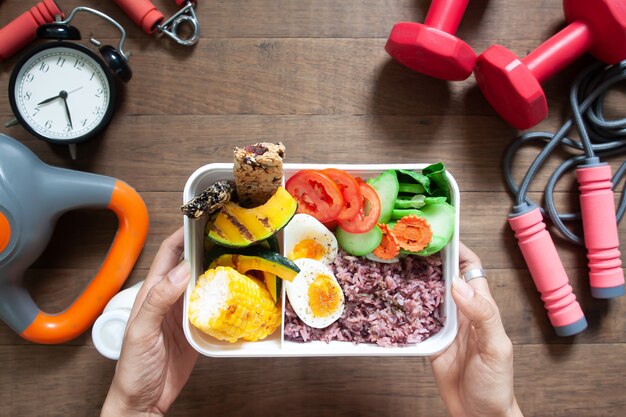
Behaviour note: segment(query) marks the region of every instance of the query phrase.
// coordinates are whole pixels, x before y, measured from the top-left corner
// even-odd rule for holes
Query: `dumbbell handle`
[[[460,23],[469,1],[470,0],[433,0],[427,14],[424,23],[426,25],[443,31],[452,34],[456,32]]]
[[[13,55],[35,39],[37,29],[41,25],[55,21],[55,16],[59,15],[63,18],[63,13],[54,0],[43,0],[10,22],[0,30],[0,61],[7,59]]]
[[[537,289],[540,293],[550,320],[558,335],[567,336],[575,334],[583,330],[586,326],[586,321],[580,305],[577,301],[564,268],[538,208],[528,211],[509,218],[509,223],[514,232],[527,265]]]
[[[540,45],[521,60],[536,78],[540,84],[547,80],[567,66],[591,48],[593,40],[589,26],[581,22],[577,21],[570,24],[559,32]]]
[[[611,179],[611,167],[605,164],[590,166],[582,166],[576,169],[576,176],[579,184],[580,196],[580,202],[584,234],[584,239],[587,250],[590,284],[593,297],[601,298],[613,298],[624,294],[624,274],[620,257],[619,243]]]

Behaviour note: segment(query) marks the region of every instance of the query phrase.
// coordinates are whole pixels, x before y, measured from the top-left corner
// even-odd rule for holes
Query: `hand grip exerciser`
[[[614,298],[624,295],[624,274],[620,257],[619,243],[611,179],[611,168],[606,163],[588,166],[582,165],[576,169],[576,176],[579,184],[581,213],[584,233],[584,240],[587,251],[591,292],[595,298]]]
[[[581,308],[577,301],[553,241],[548,232],[539,209],[535,207],[531,210],[513,214],[509,218],[509,223],[515,234],[519,246],[537,289],[540,293],[552,325],[559,336],[569,336],[579,333],[587,327],[587,323]]]
[[[132,269],[142,249],[148,230],[148,214],[145,204],[137,192],[124,182],[109,177],[52,167],[41,162],[28,148],[9,137],[0,134],[0,318],[25,339],[35,342],[49,344],[60,343],[73,339],[89,328],[111,298],[119,291]],[[73,209],[98,207],[113,210],[119,221],[119,228],[107,255],[97,274],[78,298],[64,312],[57,314],[48,314],[40,310],[22,284],[23,275],[26,270],[43,252],[50,238],[57,219],[64,213]]]
[[[385,47],[386,51],[399,62],[415,71],[440,79],[452,81],[467,79],[472,72],[476,59],[476,54],[470,46],[454,35],[461,21],[469,0],[433,0],[423,24],[411,22],[400,22],[395,24],[390,34]]]
[[[178,43],[187,46],[195,44],[199,38],[199,26],[197,17],[194,10],[196,1],[184,0],[175,0],[176,5],[182,9],[166,20],[164,14],[149,0],[114,0],[117,5],[128,15],[131,20],[147,34],[152,34],[157,31],[169,37]],[[192,32],[191,36],[187,37],[182,36],[178,33],[178,29],[181,24],[187,24],[191,26]]]
[[[0,29],[0,61],[7,59],[35,39],[38,27],[44,24],[54,22],[56,16],[64,17],[63,13],[54,0],[43,0],[28,10]]]

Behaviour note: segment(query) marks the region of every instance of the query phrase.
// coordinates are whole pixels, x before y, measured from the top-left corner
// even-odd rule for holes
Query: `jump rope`
[[[626,118],[608,120],[605,116],[605,101],[608,94],[615,85],[626,79],[626,60],[608,67],[599,62],[584,70],[574,83],[569,93],[572,115],[556,133],[542,131],[527,133],[512,142],[505,152],[503,160],[503,170],[507,186],[515,198],[515,204],[509,220],[518,237],[520,246],[557,334],[565,336],[581,332],[586,326],[586,320],[573,294],[560,260],[543,222],[543,218],[548,218],[564,239],[574,244],[587,247],[589,261],[591,292],[595,298],[614,298],[624,294],[624,276],[621,267],[617,226],[626,211],[626,195],[623,190],[616,210],[614,206],[613,191],[626,173],[626,162],[622,163],[612,177],[609,164],[601,163],[601,158],[626,153]],[[540,169],[552,153],[561,146],[582,154],[572,156],[561,163],[549,177],[544,193],[545,207],[540,207],[527,196],[530,185]],[[581,213],[559,213],[553,197],[556,185],[563,175],[575,167],[581,195]],[[512,167],[516,154],[524,145],[540,143],[544,146],[531,164],[519,185],[513,177]],[[583,222],[583,236],[578,235],[564,224],[579,220]],[[581,140],[576,140],[566,136],[575,126]]]

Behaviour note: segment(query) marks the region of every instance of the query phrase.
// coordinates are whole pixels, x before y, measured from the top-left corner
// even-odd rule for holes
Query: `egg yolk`
[[[337,310],[341,302],[340,290],[332,278],[326,275],[317,275],[315,279],[309,286],[308,293],[309,305],[314,316],[321,317],[325,317],[330,315]]]
[[[304,258],[319,260],[323,257],[326,251],[322,245],[313,239],[304,239],[296,244],[291,252],[288,256],[289,259],[294,260]]]

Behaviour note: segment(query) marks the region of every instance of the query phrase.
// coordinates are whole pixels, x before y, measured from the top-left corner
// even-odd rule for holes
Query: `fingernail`
[[[459,277],[455,277],[453,281],[453,290],[454,290],[465,299],[469,299],[473,297],[475,293],[472,287]]]
[[[190,273],[190,266],[188,260],[184,260],[180,263],[173,269],[168,273],[168,278],[172,284],[179,284],[184,281],[189,277]]]

